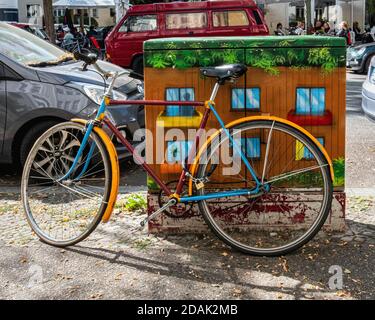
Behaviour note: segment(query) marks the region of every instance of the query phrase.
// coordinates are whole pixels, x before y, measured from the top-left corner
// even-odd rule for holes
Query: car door
[[[3,142],[4,138],[6,113],[6,81],[4,69],[4,65],[0,62],[0,153],[2,153]]]
[[[118,64],[125,67],[131,67],[131,62],[134,56],[143,52],[143,42],[149,39],[157,38],[159,34],[157,19],[157,14],[137,14],[137,15],[129,15],[122,25],[117,31],[112,56],[114,56],[114,61]]]

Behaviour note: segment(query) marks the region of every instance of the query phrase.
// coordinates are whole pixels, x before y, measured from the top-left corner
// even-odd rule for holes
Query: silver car
[[[375,120],[375,56],[374,56],[371,61],[370,63],[367,77],[362,87],[362,108],[365,114],[372,119]]]
[[[69,120],[75,117],[87,119],[97,109],[104,91],[105,79],[93,69],[89,67],[87,71],[82,70],[83,62],[74,60],[72,55],[24,30],[5,23],[0,23],[0,163],[23,164],[31,147],[40,134],[57,123]],[[137,129],[144,127],[144,106],[128,105],[108,107],[109,117],[113,120],[123,133],[131,139]],[[124,77],[115,85],[114,98],[125,100],[139,100],[143,98],[143,82],[129,77]],[[120,67],[100,60],[99,64],[104,70],[123,71]],[[129,155],[121,145],[114,139],[120,158]]]

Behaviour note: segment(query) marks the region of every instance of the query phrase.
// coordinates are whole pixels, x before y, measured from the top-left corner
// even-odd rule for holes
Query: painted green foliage
[[[283,187],[284,185],[290,187],[291,185],[296,186],[304,186],[304,185],[320,187],[322,184],[322,176],[320,172],[316,170],[317,171],[312,171],[292,176],[288,178],[280,180],[280,181],[273,184],[274,187]],[[342,157],[340,157],[332,160],[334,172],[334,176],[333,187],[343,187],[345,183],[345,159]]]
[[[336,159],[333,159],[334,176],[334,180],[333,183],[334,187],[344,186],[345,180],[345,159],[342,157],[340,157]]]
[[[167,39],[147,41],[145,44],[145,65],[149,67],[158,68],[166,68],[170,67],[180,69],[204,66],[212,66],[227,63],[245,63],[250,66],[262,69],[270,74],[277,75],[280,71],[277,67],[284,66],[297,68],[320,67],[324,73],[328,73],[332,71],[336,68],[345,66],[345,48],[340,39],[331,37],[317,37],[309,36],[307,37],[271,37],[223,38],[216,38]]]

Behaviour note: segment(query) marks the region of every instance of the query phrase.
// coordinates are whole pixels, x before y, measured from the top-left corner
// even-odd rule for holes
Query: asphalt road
[[[375,123],[367,118],[364,114],[361,108],[361,88],[362,84],[365,79],[365,75],[358,75],[351,73],[347,73],[347,100],[346,113],[347,117],[346,126],[346,186],[347,192],[362,195],[370,194],[375,196]]]

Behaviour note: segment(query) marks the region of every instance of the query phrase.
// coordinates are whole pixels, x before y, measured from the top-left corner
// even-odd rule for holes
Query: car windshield
[[[58,48],[34,35],[17,27],[11,26],[5,23],[0,23],[0,53],[22,64],[36,66],[40,64],[42,65],[55,64],[62,61],[67,61],[67,53],[59,48]]]

